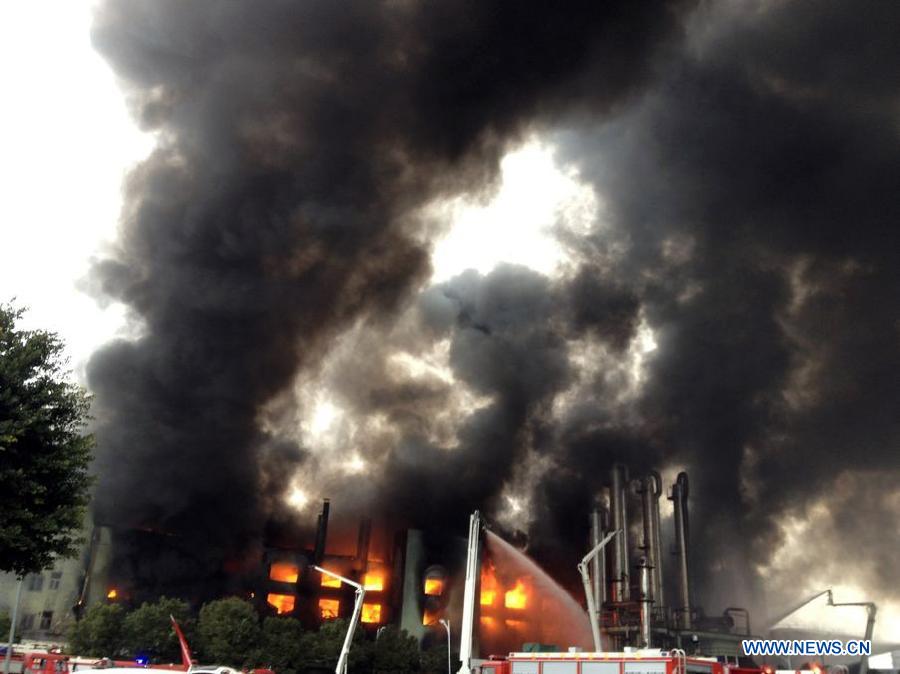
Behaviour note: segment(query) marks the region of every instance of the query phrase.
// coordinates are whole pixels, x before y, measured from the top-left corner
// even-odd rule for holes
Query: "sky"
[[[8,3],[3,9],[0,69],[9,95],[0,112],[0,125],[5,129],[4,156],[0,169],[5,190],[0,205],[0,226],[3,242],[0,251],[0,284],[5,302],[12,298],[29,309],[25,319],[27,326],[52,330],[62,335],[75,377],[84,382],[83,366],[93,349],[125,328],[123,307],[112,304],[103,306],[85,290],[90,260],[114,240],[121,205],[121,183],[126,172],[149,153],[154,139],[135,127],[111,69],[90,45],[91,4],[87,2],[59,2],[55,3]]]
[[[622,68],[639,84],[655,76],[665,83],[635,100],[615,76],[589,96],[580,79],[567,80],[565,54],[533,91],[479,101],[457,129],[414,128],[408,147],[377,114],[370,130],[335,130],[316,113],[337,110],[322,82],[337,81],[312,34],[300,77],[313,93],[306,99],[289,90],[269,108],[241,67],[257,68],[257,43],[242,44],[237,66],[210,47],[198,61],[217,75],[169,119],[159,88],[183,93],[182,67],[155,57],[159,42],[179,59],[205,34],[194,18],[133,10],[159,35],[131,51],[130,16],[111,11],[92,45],[92,2],[4,6],[0,67],[12,101],[0,109],[5,141],[0,209],[0,298],[28,306],[27,325],[57,331],[65,340],[74,378],[97,387],[105,447],[130,439],[116,415],[130,423],[120,373],[153,373],[133,391],[179,390],[178,370],[210,384],[184,407],[213,409],[203,421],[236,418],[234,459],[259,458],[265,480],[282,471],[291,479],[273,485],[297,511],[315,507],[314,486],[352,499],[353,476],[384,467],[413,481],[435,479],[424,465],[459,453],[491,473],[486,446],[516,467],[502,472],[502,490],[477,483],[463,500],[492,499],[495,515],[511,527],[536,528],[543,509],[575,508],[554,476],[590,466],[583,447],[599,443],[603,462],[630,452],[642,466],[659,460],[665,473],[715,464],[741,480],[739,504],[765,513],[745,534],[771,550],[751,563],[774,597],[835,586],[842,600],[864,600],[884,570],[873,561],[859,581],[841,576],[841,560],[817,559],[803,542],[847,533],[848,523],[828,499],[847,505],[868,484],[878,483],[885,497],[864,500],[870,514],[900,513],[889,459],[814,471],[815,454],[797,449],[794,464],[780,443],[816,445],[817,405],[827,398],[859,400],[860,380],[836,377],[835,392],[822,385],[835,359],[867,351],[834,326],[855,320],[834,312],[848,296],[865,312],[868,285],[880,263],[875,225],[850,243],[812,203],[843,214],[842,189],[864,225],[879,217],[865,208],[878,188],[854,186],[852,174],[879,171],[881,156],[862,141],[872,84],[856,77],[858,109],[829,94],[850,81],[840,65],[822,74],[813,63],[755,49],[754,35],[814,53],[831,15],[801,37],[786,30],[798,17],[768,22],[781,5],[728,3],[691,14],[682,56],[649,75],[630,51]],[[237,194],[248,184],[242,162],[267,169],[288,167],[313,186],[298,211],[274,209],[267,237],[250,237],[238,218],[219,240],[206,225],[239,209],[220,195],[219,179]],[[144,435],[181,447],[197,431],[170,409],[149,405]],[[768,464],[785,474],[810,469],[822,499],[797,497],[798,487],[779,478],[771,512],[759,503]],[[349,137],[345,163],[322,160],[301,142],[309,124],[326,149],[329,132]],[[609,123],[552,115],[560,100],[557,78]],[[410,152],[388,170],[352,172],[381,143]],[[122,181],[145,158],[149,169],[135,181],[133,204],[160,204],[169,218],[128,210]],[[742,116],[744,99],[759,105],[775,122],[762,143]],[[881,635],[900,634],[900,605],[896,596],[883,600],[878,626]],[[785,170],[785,157],[815,154],[809,147],[824,148],[825,178],[807,165]],[[307,224],[354,222],[358,248]],[[235,90],[267,114],[250,121],[222,102]],[[216,264],[257,270],[245,250],[259,251],[263,280],[217,273]],[[359,202],[345,208],[315,175],[332,176]],[[796,619],[839,625],[847,621],[815,605]],[[236,157],[223,149],[231,135],[268,155]],[[859,442],[880,457],[892,438],[887,431]],[[188,508],[159,499],[146,507],[177,519]],[[725,557],[704,561],[725,587],[729,578]],[[123,91],[133,95],[150,131],[138,130]],[[839,408],[862,428],[869,424],[861,403]],[[180,180],[198,188],[200,206],[180,201]],[[157,438],[148,424],[171,413],[171,428]],[[296,298],[269,280],[295,280],[304,290]],[[738,393],[708,382],[730,377],[748,385]],[[217,283],[238,300],[222,316]],[[285,221],[297,225],[304,238],[283,243]],[[209,364],[187,346],[198,325],[197,350],[215,353]],[[117,344],[88,362],[97,349],[119,336],[140,347]],[[782,223],[803,216],[816,225],[798,232]],[[687,101],[700,101],[710,120],[701,124]],[[315,300],[337,288],[333,313]],[[383,491],[403,503],[404,490],[386,481]],[[723,314],[749,330],[718,329]],[[371,227],[367,205],[391,225]],[[252,318],[263,326],[257,334],[236,328]],[[778,427],[786,411],[799,417],[796,426]],[[402,92],[426,85],[385,80]],[[310,114],[297,120],[284,113],[294,105]],[[368,105],[379,98],[354,79]],[[234,327],[234,343],[221,338],[223,324]],[[665,26],[652,26],[660,44],[667,45]],[[682,433],[684,447],[660,448]],[[750,264],[736,249],[760,251]],[[826,445],[822,465],[841,453]],[[283,184],[261,199],[277,203]],[[277,374],[265,382],[255,378],[266,367]],[[701,354],[715,371],[692,366]],[[402,172],[404,160],[417,167],[413,178]],[[872,390],[893,390],[875,376]],[[310,321],[282,320],[307,311]],[[735,73],[752,81],[744,92]],[[127,230],[117,230],[125,206]],[[730,423],[739,438],[720,432]]]

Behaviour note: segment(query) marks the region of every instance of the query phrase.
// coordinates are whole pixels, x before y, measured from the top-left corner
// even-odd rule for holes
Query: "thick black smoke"
[[[420,526],[463,528],[467,511],[480,506],[511,525],[528,524],[534,549],[571,574],[574,552],[583,550],[585,513],[614,462],[690,470],[697,585],[710,604],[735,601],[736,579],[753,595],[758,571],[772,569],[781,543],[821,545],[815,577],[827,582],[852,566],[852,582],[895,599],[895,580],[900,382],[900,241],[897,4],[714,2],[697,7],[627,2],[558,7],[542,3],[108,3],[98,14],[94,41],[124,79],[138,116],[159,133],[160,148],[130,179],[119,254],[96,269],[106,293],[127,303],[144,328],[140,340],[108,345],[90,363],[100,439],[98,511],[107,521],[202,535],[224,554],[284,518],[283,495],[295,472],[350,507]],[[508,265],[482,276],[472,271],[427,289],[429,244],[435,232],[423,207],[462,192],[490,193],[502,153],[534,130],[556,135],[560,161],[576,167],[604,204],[590,234],[558,223],[572,266],[553,278]],[[329,392],[353,421],[346,437],[369,466],[365,480],[330,469],[328,455],[289,428],[297,419],[295,391],[314,384]],[[443,353],[450,373],[415,376],[397,365],[396,353]],[[803,540],[786,540],[786,522],[816,524]],[[783,587],[799,586],[810,571],[780,568]]]
[[[636,289],[658,344],[638,406],[644,431],[671,459],[693,471],[697,576],[709,590],[731,588],[735,576],[749,578],[779,550],[787,517],[812,521],[809,508],[823,501],[830,515],[792,544],[818,550],[811,567],[796,568],[785,588],[795,592],[817,570],[824,582],[856,582],[874,595],[893,587],[898,552],[896,496],[883,482],[900,476],[898,408],[900,404],[900,322],[900,236],[900,138],[897,125],[898,55],[892,35],[900,22],[898,5],[856,7],[841,3],[716,4],[694,14],[684,52],[670,62],[640,101],[615,121],[569,135],[567,154],[605,197],[616,240],[626,249],[616,276]],[[581,248],[588,259],[598,249]]]
[[[533,125],[572,108],[608,109],[637,90],[649,75],[657,53],[679,29],[677,3],[579,2],[550,9],[545,3],[453,2],[192,2],[108,2],[97,11],[93,41],[122,79],[137,118],[158,135],[158,148],[129,178],[118,251],[94,270],[103,292],[129,306],[142,336],[106,345],[90,360],[89,383],[96,396],[98,459],[97,515],[105,524],[159,528],[228,554],[256,538],[276,513],[291,473],[303,465],[307,449],[273,434],[262,421],[263,408],[327,351],[330,340],[359,320],[382,320],[424,279],[429,267],[421,207],[440,195],[489,189],[504,150]],[[488,439],[491,424],[508,423],[505,443],[514,443],[513,430],[529,411],[518,399],[513,419],[500,412],[469,432]]]

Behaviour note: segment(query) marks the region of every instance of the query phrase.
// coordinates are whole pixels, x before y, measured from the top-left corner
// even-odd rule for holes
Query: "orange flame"
[[[443,594],[444,584],[443,579],[437,578],[426,578],[424,585],[424,594],[430,596],[439,596]]]
[[[506,592],[505,595],[504,604],[506,608],[517,609],[522,609],[526,608],[528,601],[528,592],[522,579],[518,579],[514,588]]]
[[[366,623],[377,623],[381,622],[381,618],[382,608],[380,604],[374,604],[364,603],[362,607],[361,616],[361,622]]]
[[[292,595],[269,593],[267,596],[267,603],[273,607],[278,615],[288,613],[294,610],[296,598]]]
[[[340,604],[339,600],[321,598],[318,602],[318,606],[321,618],[327,620],[337,618],[339,614]]]
[[[325,574],[321,574],[321,587],[336,588],[341,588],[342,583],[339,579],[329,576]]]
[[[112,600],[117,598],[118,596],[117,590],[115,588],[111,588],[108,592],[107,594],[107,598]]]
[[[269,578],[274,581],[292,583],[296,583],[299,577],[299,567],[293,564],[284,562],[275,562],[270,567]]]
[[[437,624],[438,618],[437,614],[430,611],[426,609],[423,615],[422,624],[426,626]]]
[[[384,588],[384,576],[379,572],[367,572],[364,576],[363,584],[366,591],[382,591]]]
[[[493,605],[499,588],[499,585],[495,575],[493,565],[483,565],[481,573],[481,582],[480,605],[487,606]]]

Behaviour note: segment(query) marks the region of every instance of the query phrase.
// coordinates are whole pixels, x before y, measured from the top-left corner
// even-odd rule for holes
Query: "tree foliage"
[[[447,671],[447,650],[446,643],[443,644],[437,643],[429,648],[423,650],[420,654],[420,670],[421,674],[442,674]],[[456,667],[459,663],[459,656],[458,652],[454,651],[451,658],[451,662]]]
[[[304,664],[315,665],[323,667],[336,664],[345,638],[348,626],[348,621],[343,619],[329,620],[322,624],[317,632],[311,632],[304,635],[302,646]],[[366,640],[362,630],[357,630],[352,644],[348,661],[348,669],[355,672],[370,672],[373,653],[372,643]]]
[[[179,647],[169,616],[174,615],[188,636],[189,644],[202,663],[208,665],[226,665],[238,668],[254,667],[272,669],[278,674],[302,674],[307,671],[332,671],[337,662],[349,622],[343,619],[324,622],[317,631],[305,632],[299,621],[290,617],[266,617],[261,624],[252,604],[237,598],[217,600],[203,606],[195,624],[187,602],[163,597],[155,603],[146,603],[129,613],[121,604],[101,604],[91,607],[81,621],[75,624],[69,634],[69,653],[97,657],[147,657],[163,663],[180,661]],[[393,625],[379,629],[377,638],[370,632],[360,629],[356,631],[349,659],[349,670],[359,674],[443,674],[447,668],[446,645],[435,644],[433,648],[420,652],[416,639]]]
[[[405,631],[393,626],[386,626],[375,640],[373,670],[376,674],[396,673],[401,674],[411,674],[420,670],[420,660],[418,642]]]
[[[252,657],[254,666],[264,668],[272,669],[278,674],[296,674],[300,669],[304,661],[303,643],[304,635],[300,622],[294,618],[286,617],[268,617],[263,620],[259,647]]]
[[[124,626],[125,610],[119,604],[98,604],[91,607],[82,618],[72,626],[68,638],[70,652],[79,655],[99,657],[116,657],[124,652]]]
[[[0,570],[13,572],[20,576],[50,567],[56,557],[68,557],[76,553],[89,493],[88,467],[91,458],[92,436],[82,434],[88,415],[89,399],[82,389],[66,380],[62,356],[63,344],[55,334],[39,330],[30,331],[17,328],[16,324],[23,312],[6,305],[0,305],[0,484]]]
[[[154,662],[165,663],[176,663],[181,661],[180,646],[170,618],[175,617],[181,627],[188,635],[191,631],[190,611],[188,603],[182,600],[163,597],[154,603],[146,603],[126,616],[123,623],[123,646],[128,655],[148,657]]]
[[[256,611],[250,603],[237,598],[228,598],[211,602],[203,606],[199,614],[198,631],[200,649],[207,662],[239,668],[247,664],[255,652],[260,636],[260,628]]]

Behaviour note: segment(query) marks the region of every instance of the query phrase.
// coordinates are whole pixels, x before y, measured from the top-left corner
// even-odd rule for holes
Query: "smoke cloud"
[[[98,10],[92,40],[120,76],[137,119],[158,135],[158,148],[129,178],[117,252],[96,266],[94,279],[105,295],[125,303],[142,330],[139,339],[108,344],[92,357],[87,377],[96,397],[99,477],[96,508],[99,521],[121,526],[157,527],[227,553],[246,548],[278,513],[281,501],[270,497],[292,472],[304,469],[310,449],[272,430],[262,414],[308,368],[314,368],[334,339],[360,321],[384,322],[427,277],[429,224],[420,211],[439,196],[491,189],[500,156],[528,129],[572,106],[570,89],[582,91],[577,100],[605,109],[630,95],[649,75],[655,52],[678,30],[676,5],[617,2],[547,11],[544,3],[309,3],[108,2]],[[486,437],[494,422],[506,423],[510,433],[518,421],[498,412],[469,431]]]
[[[108,2],[98,12],[93,41],[118,72],[139,120],[158,133],[159,149],[129,178],[118,251],[94,270],[104,294],[128,304],[142,336],[102,347],[88,369],[98,417],[98,514],[103,521],[198,536],[227,557],[296,518],[284,496],[293,488],[405,524],[462,531],[468,511],[482,507],[502,526],[527,531],[534,554],[567,573],[585,541],[586,513],[614,462],[690,471],[696,581],[709,607],[758,597],[760,574],[778,571],[768,590],[809,582],[806,564],[778,565],[785,548],[811,542],[830,558],[812,574],[826,585],[840,562],[860,590],[900,600],[892,583],[898,554],[898,406],[900,394],[898,222],[900,200],[895,37],[900,13],[894,4],[859,8],[847,3],[594,3],[555,9],[544,3],[244,3]],[[429,250],[445,225],[428,208],[459,193],[491,197],[501,155],[535,131],[556,144],[558,162],[576,170],[604,205],[587,233],[560,218],[555,232],[571,263],[550,277],[512,264],[430,285]],[[798,539],[789,522],[821,522]],[[850,551],[865,550],[865,563],[846,558]]]

